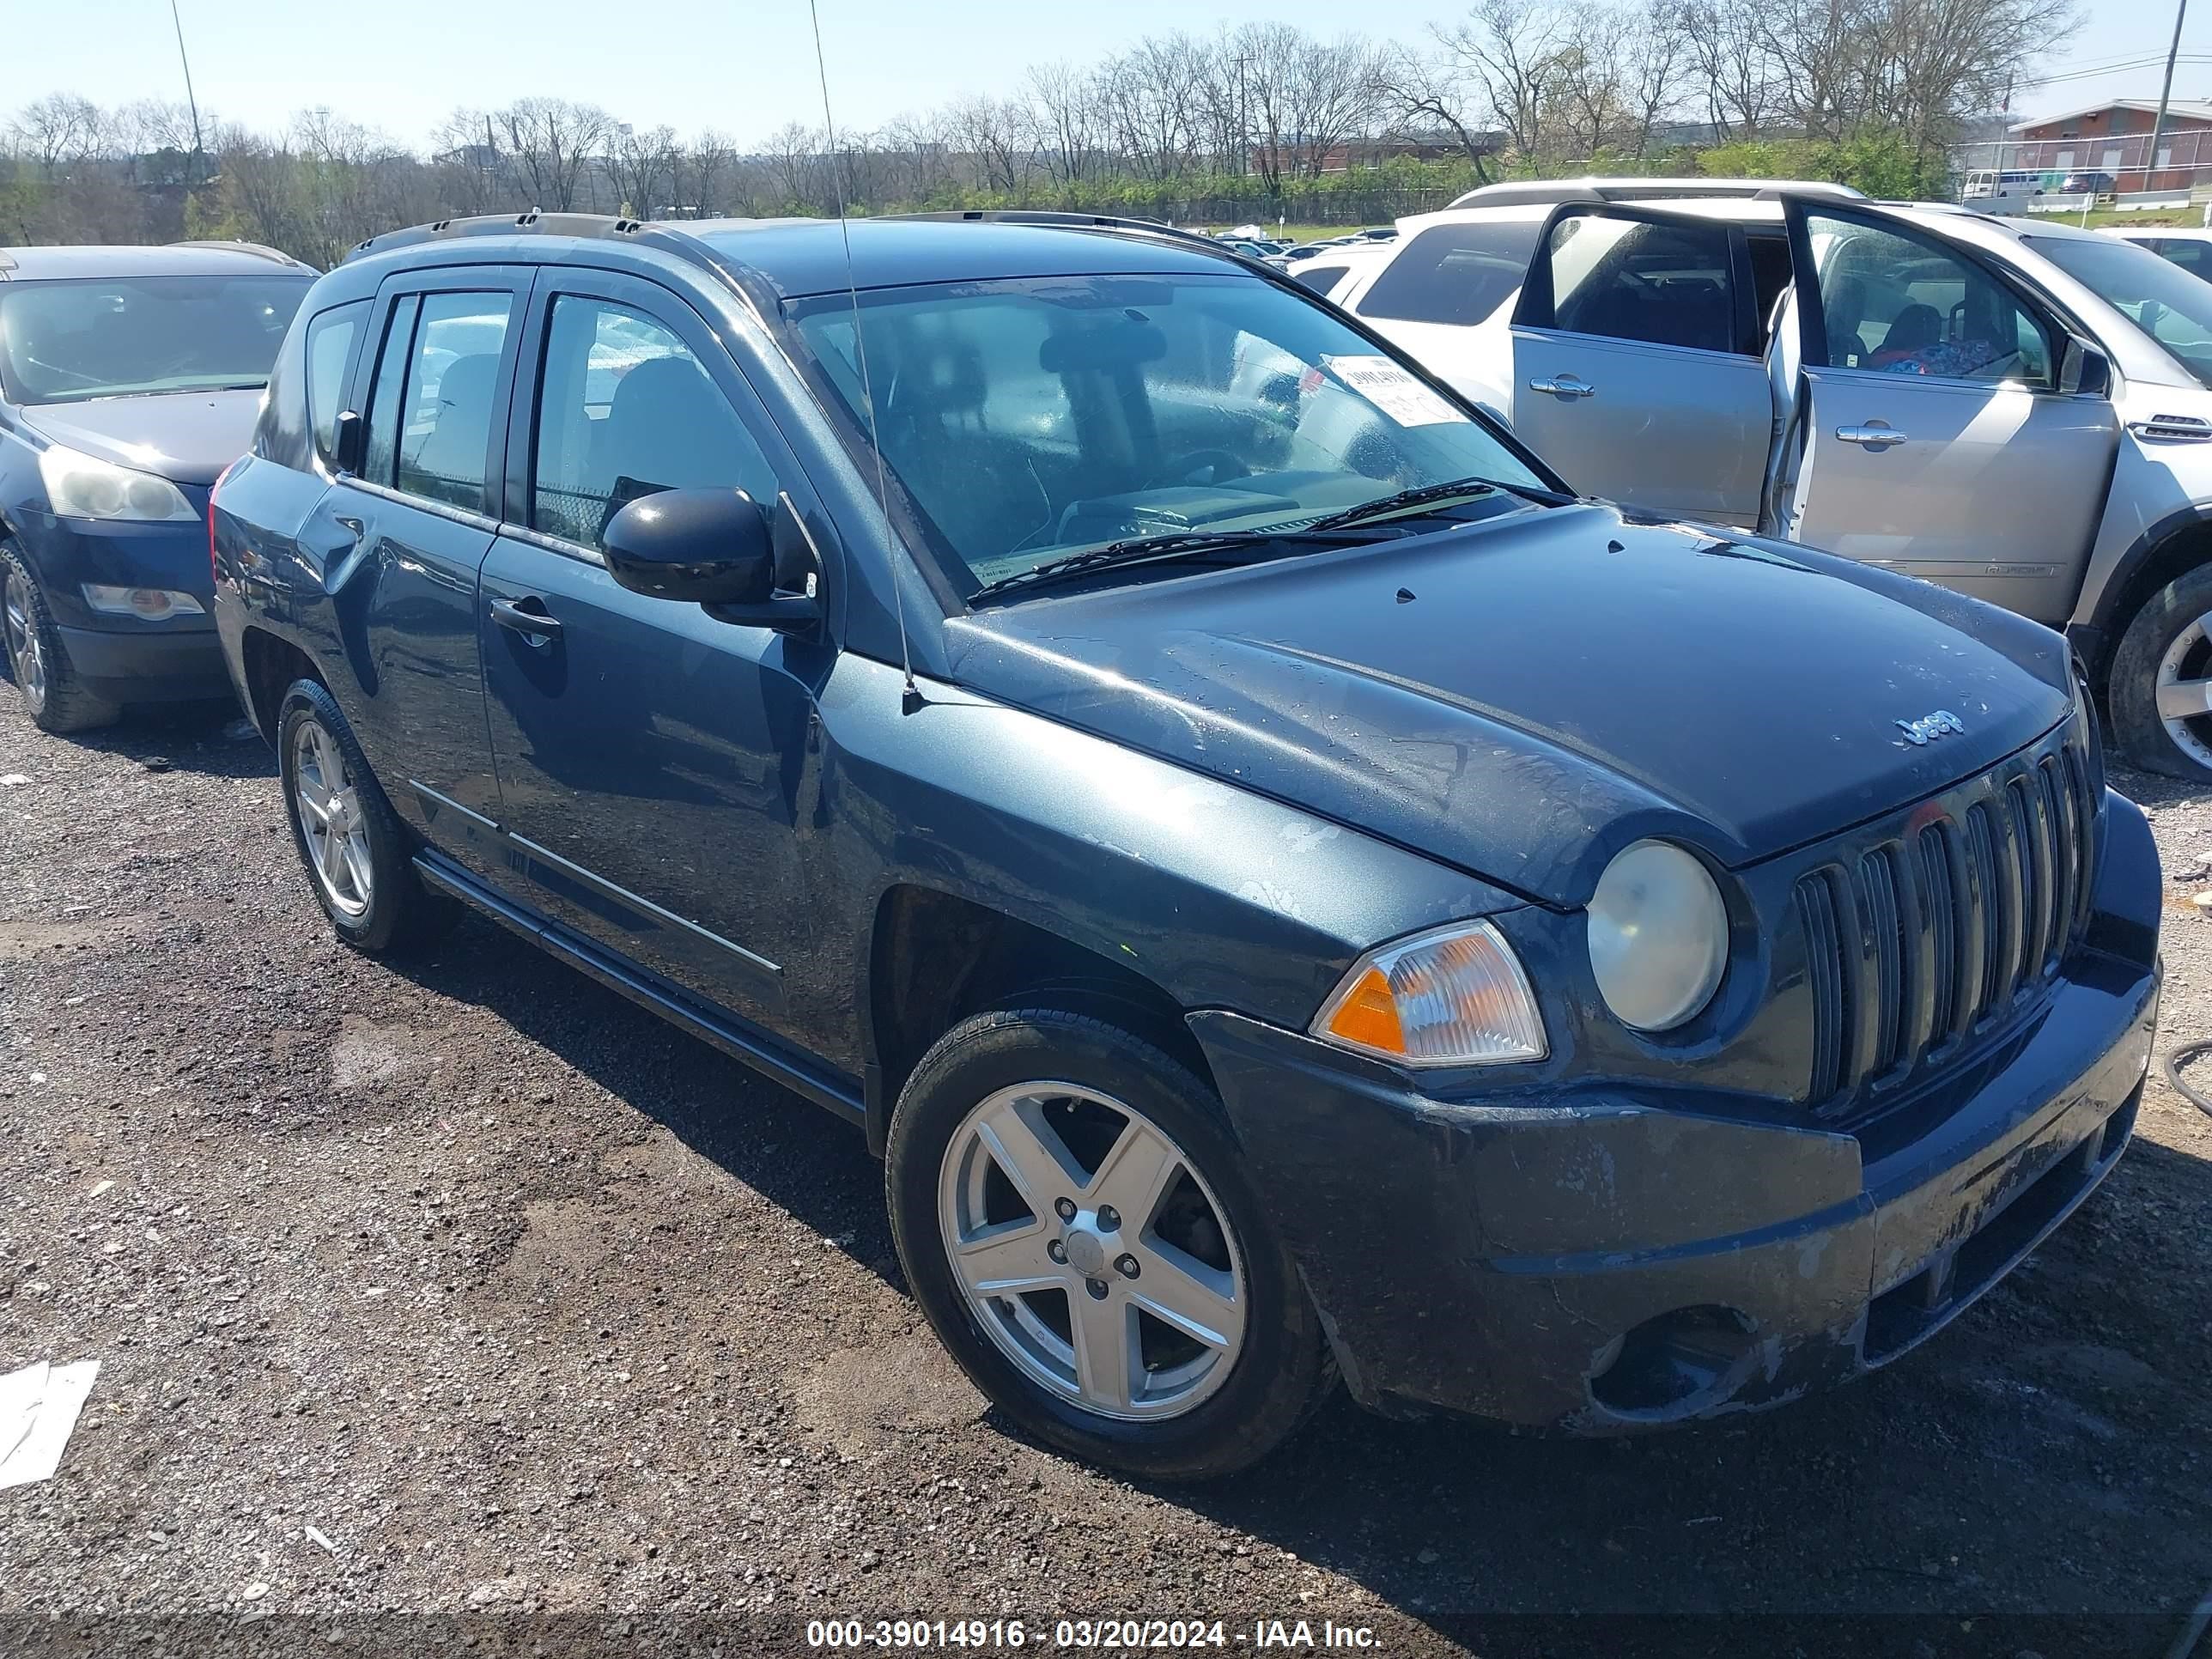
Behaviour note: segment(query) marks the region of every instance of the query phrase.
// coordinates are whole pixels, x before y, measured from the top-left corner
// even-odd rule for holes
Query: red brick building
[[[2121,191],[2186,190],[2201,182],[2212,186],[2212,103],[2176,100],[2169,103],[2155,157],[2149,154],[2150,137],[2158,108],[2155,100],[2120,100],[2014,126],[2002,165],[2004,168],[2061,173],[2090,172],[2111,174]]]

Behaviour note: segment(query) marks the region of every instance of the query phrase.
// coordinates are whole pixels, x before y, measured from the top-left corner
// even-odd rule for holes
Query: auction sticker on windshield
[[[1410,374],[1401,364],[1382,356],[1324,356],[1321,361],[1328,372],[1400,425],[1408,427],[1450,422],[1467,423],[1470,418]]]

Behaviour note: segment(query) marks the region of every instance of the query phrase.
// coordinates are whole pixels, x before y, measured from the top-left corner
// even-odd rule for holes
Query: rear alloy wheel
[[[343,940],[374,955],[426,942],[445,931],[458,912],[453,902],[425,888],[412,866],[413,844],[378,784],[343,715],[325,686],[304,678],[288,689],[278,715],[277,745],[283,796],[298,851],[319,902]]]
[[[1102,1466],[1152,1479],[1201,1479],[1231,1474],[1259,1461],[1296,1430],[1333,1385],[1334,1364],[1294,1262],[1267,1224],[1217,1095],[1162,1042],[1073,1007],[1038,1006],[982,1013],[956,1026],[924,1054],[902,1091],[890,1128],[885,1179],[895,1237],[909,1285],[939,1338],[1006,1418],[1029,1434]]]
[[[2189,572],[2154,594],[2130,625],[2113,656],[2109,696],[2115,734],[2130,759],[2148,769],[2198,782],[2212,780],[2212,566]]]
[[[34,578],[15,548],[0,543],[0,645],[4,645],[9,670],[28,714],[40,730],[58,735],[112,724],[120,716],[120,706],[86,690],[77,679]]]
[[[307,849],[307,866],[319,884],[325,904],[346,917],[357,919],[367,913],[374,892],[374,861],[368,841],[368,823],[356,783],[349,772],[334,738],[312,714],[293,726],[291,775],[296,808]]]

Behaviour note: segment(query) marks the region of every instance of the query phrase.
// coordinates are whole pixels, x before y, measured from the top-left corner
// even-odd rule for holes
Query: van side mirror
[[[343,411],[337,416],[331,456],[332,466],[339,473],[358,475],[365,459],[368,432],[366,420],[360,413],[350,410]]]
[[[2100,348],[2079,338],[2069,340],[2063,359],[2059,383],[2061,393],[2100,398],[2109,395],[2112,384],[2112,368],[2109,358]]]
[[[656,492],[629,501],[611,516],[601,538],[605,563],[617,584],[645,596],[716,606],[764,605],[773,596],[773,553],[769,521],[762,508],[744,490],[730,489],[679,489]]]

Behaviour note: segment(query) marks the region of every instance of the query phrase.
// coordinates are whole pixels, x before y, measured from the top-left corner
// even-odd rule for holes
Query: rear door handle
[[[1838,441],[1859,446],[1877,453],[1909,441],[1908,434],[1879,422],[1836,428],[1835,436]]]
[[[1597,388],[1577,375],[1568,374],[1534,380],[1529,383],[1530,390],[1555,396],[1567,401],[1595,396]]]
[[[493,619],[500,625],[524,636],[532,646],[543,648],[553,643],[562,634],[562,623],[539,609],[524,609],[524,605],[542,606],[544,601],[531,598],[519,604],[496,599],[490,601],[489,608]]]

